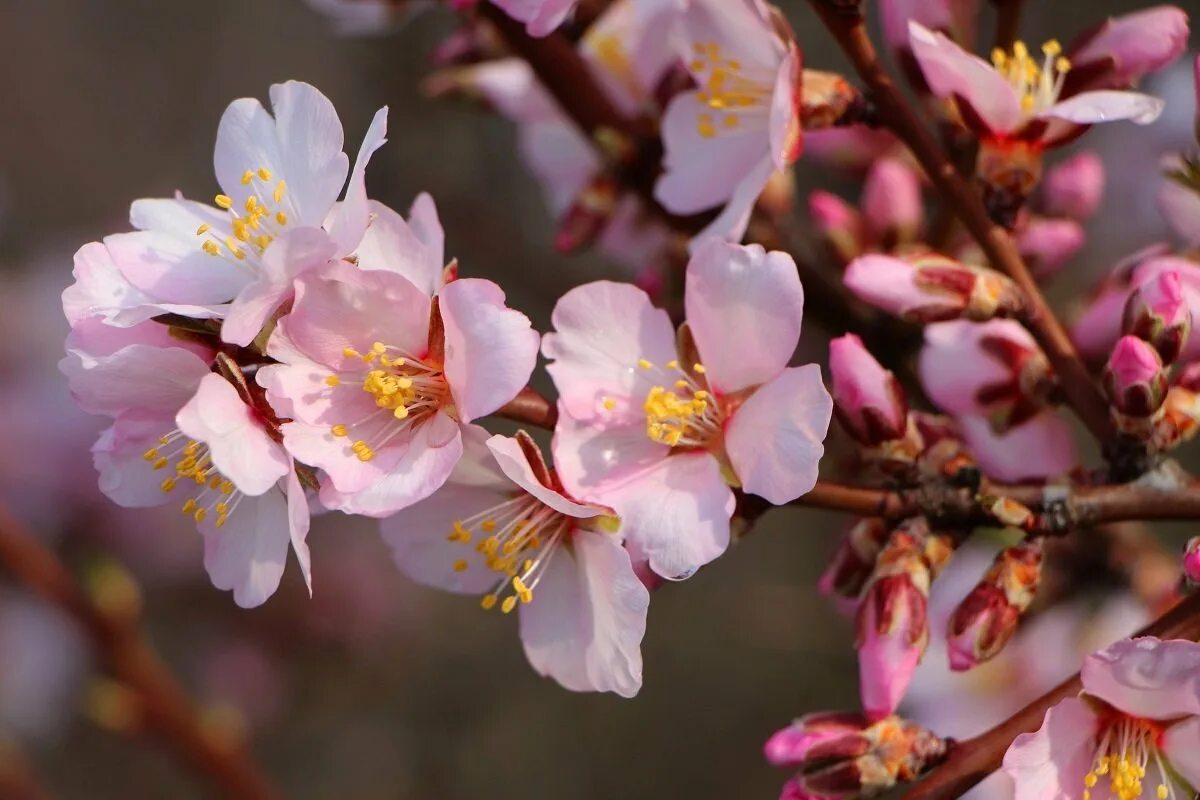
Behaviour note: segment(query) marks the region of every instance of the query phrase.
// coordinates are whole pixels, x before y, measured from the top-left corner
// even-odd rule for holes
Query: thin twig
[[[1062,700],[1077,695],[1082,689],[1080,678],[1076,675],[1033,702],[1002,723],[975,737],[954,746],[945,762],[933,770],[926,778],[903,795],[903,800],[948,800],[959,797],[1001,766],[1004,754],[1018,735],[1038,730],[1047,710]],[[1162,617],[1139,632],[1137,636],[1153,636],[1164,639],[1185,639],[1194,641],[1200,639],[1200,592],[1190,596]]]
[[[278,796],[255,764],[243,744],[204,727],[193,703],[152,648],[130,615],[100,606],[83,590],[60,560],[4,508],[0,506],[0,563],[17,581],[73,618],[84,630],[116,679],[135,694],[147,728],[159,735],[175,754],[220,791],[221,796],[251,800]]]
[[[1117,437],[1106,402],[1063,327],[1046,301],[1008,231],[992,222],[979,194],[959,173],[944,151],[901,93],[879,58],[869,37],[863,16],[838,13],[827,0],[812,0],[812,4],[867,86],[881,119],[911,150],[947,203],[953,207],[992,264],[1013,279],[1025,295],[1023,320],[1037,339],[1059,376],[1067,402],[1095,437],[1108,448],[1115,445]]]

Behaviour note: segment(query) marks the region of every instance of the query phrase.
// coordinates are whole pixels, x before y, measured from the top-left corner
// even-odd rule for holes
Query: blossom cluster
[[[122,506],[176,505],[198,525],[210,580],[246,608],[264,603],[278,588],[290,550],[311,593],[321,580],[306,545],[311,515],[335,512],[375,518],[401,572],[419,583],[476,596],[482,609],[518,614],[522,645],[533,668],[571,690],[637,694],[651,591],[712,563],[765,507],[795,504],[815,489],[833,416],[852,449],[856,490],[901,499],[853,521],[819,585],[856,623],[862,712],[806,714],[767,741],[767,760],[797,769],[782,795],[793,800],[871,796],[918,777],[952,751],[944,737],[898,714],[918,667],[935,642],[953,671],[971,671],[999,656],[1049,585],[1066,583],[1047,539],[1083,524],[1068,501],[1073,488],[1108,483],[1179,488],[1167,454],[1200,431],[1200,258],[1200,168],[1190,152],[1171,159],[1161,207],[1184,246],[1154,245],[1119,261],[1067,333],[1046,327],[1038,289],[1080,253],[1104,193],[1105,161],[1087,150],[1049,164],[1048,157],[1104,122],[1154,123],[1165,105],[1137,85],[1184,54],[1188,21],[1182,10],[1164,5],[1105,22],[1067,44],[1008,42],[984,59],[972,52],[975,3],[879,1],[887,42],[924,108],[962,161],[962,186],[978,195],[987,230],[954,227],[952,192],[928,220],[928,158],[887,131],[886,113],[847,77],[808,67],[787,19],[765,0],[615,0],[593,19],[571,0],[493,0],[533,37],[557,37],[629,130],[586,125],[531,63],[500,49],[482,3],[453,2],[469,21],[441,50],[429,92],[477,98],[517,124],[522,157],[542,185],[563,253],[594,245],[624,267],[631,280],[587,282],[557,299],[548,331],[537,332],[480,265],[453,260],[433,198],[420,193],[405,215],[367,196],[367,162],[386,141],[387,108],[374,115],[352,165],[337,112],[317,88],[294,81],[270,87],[271,110],[252,98],[233,101],[219,122],[213,163],[220,192],[208,204],[179,197],[134,201],[128,231],[81,247],[63,304],[71,329],[61,367],[81,408],[113,420],[92,450],[102,491]],[[1116,643],[1083,663],[1083,694],[1051,709],[1041,731],[1017,739],[1004,762],[1019,798],[1192,797],[1200,785],[1200,644],[1144,637]],[[865,174],[857,203],[820,189],[806,198],[812,231],[836,278],[807,310],[837,316],[831,296],[853,311],[828,345],[828,389],[819,364],[796,365],[811,269],[781,248],[795,201],[791,170],[802,159]],[[1003,529],[1004,545],[936,632],[929,598],[955,553],[981,528]],[[1094,368],[1106,444],[1107,472],[1086,469],[1064,409],[1075,404],[1074,347]],[[1200,537],[1179,560],[1181,581],[1150,601],[1167,606],[1200,578]],[[548,455],[527,430],[504,436],[487,429],[497,415],[553,429]],[[382,26],[392,4],[320,3],[334,14],[354,4],[355,28]],[[557,394],[548,401],[529,387],[540,358]]]

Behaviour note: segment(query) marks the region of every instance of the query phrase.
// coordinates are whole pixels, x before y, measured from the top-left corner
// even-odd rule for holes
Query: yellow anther
[[[405,420],[409,415],[409,409],[405,406],[398,406],[393,411],[394,418],[398,420]]]
[[[343,350],[343,356],[350,358],[360,358],[361,356],[354,348],[346,347]]]
[[[229,196],[222,194],[215,195],[214,201],[217,206],[225,210],[231,209],[233,205],[233,200]]]
[[[228,519],[228,515],[219,515],[215,522],[216,527],[221,528],[225,525]]]
[[[484,520],[480,525],[480,528],[485,532],[490,533],[496,530],[497,526],[497,522],[493,519],[488,518]]]
[[[1017,60],[1022,61],[1028,59],[1029,55],[1028,49],[1024,42],[1020,40],[1014,42],[1012,49],[1014,57]]]
[[[219,255],[219,249],[215,242],[208,240],[201,245],[201,249],[206,253],[212,256],[216,256]]]
[[[158,457],[158,452],[157,448],[149,448],[143,455],[143,459],[147,461],[155,461]]]
[[[529,587],[524,582],[520,576],[512,578],[512,584],[515,591],[519,594],[529,591]]]
[[[284,195],[286,188],[286,182],[281,180],[278,183],[274,191],[273,197],[276,204],[280,203]]]
[[[203,508],[199,508],[194,512],[193,517],[196,523],[201,523],[206,518],[207,514],[207,509]]]
[[[282,211],[276,212],[275,219],[279,225],[286,225],[288,222],[288,217],[286,213]]]
[[[455,572],[461,572],[465,571],[468,567],[468,562],[462,559],[458,559],[453,564],[453,568]]]
[[[1060,73],[1065,73],[1071,70],[1072,64],[1068,58],[1064,57],[1060,57],[1055,60],[1055,68]]]
[[[1085,774],[1084,783],[1087,788],[1091,788],[1095,787],[1098,782],[1098,777],[1095,772],[1091,772],[1086,775]]]
[[[235,238],[244,242],[249,239],[249,235],[247,223],[242,219],[234,219],[232,226]]]
[[[202,223],[196,230],[196,235],[198,236],[203,235],[211,229],[211,225],[207,223]]]
[[[638,366],[643,369],[649,369],[653,367],[653,363],[643,358],[638,360]]]
[[[724,127],[732,129],[738,127],[739,123],[739,116],[731,114],[725,117],[723,121]]]
[[[196,503],[194,499],[189,499],[185,501],[181,508],[182,512],[186,514],[190,514],[196,507]]]
[[[616,401],[611,397],[605,397],[602,402],[603,408],[608,411],[613,411],[616,406]]]
[[[254,240],[254,244],[261,250],[265,250],[268,245],[273,241],[273,237],[266,234],[258,235]]]
[[[1156,790],[1156,797],[1160,800],[1168,800],[1170,793],[1168,786],[1164,784],[1159,784]]]
[[[709,393],[705,390],[698,390],[693,394],[693,398],[697,400],[704,400],[709,397]]]
[[[675,381],[674,388],[682,390],[688,389],[690,385],[688,381],[683,379]]]
[[[265,167],[258,168],[257,174],[260,179],[264,181],[270,181],[272,174],[270,170]]]
[[[158,470],[166,467],[168,463],[168,459],[165,457],[160,457],[154,461],[153,465],[153,469]]]
[[[704,138],[715,138],[717,131],[712,116],[708,114],[700,114],[697,119],[697,131],[700,136]]]
[[[169,493],[176,487],[176,479],[173,477],[167,477],[161,482],[160,487],[164,493]]]
[[[679,362],[676,360],[671,360],[666,363],[665,368],[673,370],[679,368]]]
[[[228,504],[222,501],[218,501],[214,506],[219,515],[227,516],[229,512]]]
[[[1062,51],[1061,43],[1057,39],[1052,39],[1047,41],[1043,44],[1041,49],[1044,54],[1052,57],[1060,55]]]
[[[485,610],[491,610],[496,604],[499,598],[494,594],[486,594],[481,599],[481,607]]]
[[[220,490],[223,495],[228,495],[232,494],[235,488],[233,483],[228,480],[224,480],[221,484]]]
[[[692,371],[697,374],[706,374],[706,369],[703,365],[699,363],[694,363],[692,369]]]
[[[241,181],[242,185],[248,185],[253,180],[254,176],[254,171],[248,169],[242,174]]]
[[[515,608],[517,601],[517,596],[508,596],[503,601],[501,605],[501,611],[505,614],[511,613],[511,611]]]
[[[340,383],[340,378],[336,375],[331,374],[324,379],[325,384],[331,387],[337,387]]]

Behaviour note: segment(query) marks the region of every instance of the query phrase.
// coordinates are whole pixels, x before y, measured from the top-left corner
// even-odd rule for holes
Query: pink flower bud
[[[1183,565],[1184,573],[1188,580],[1193,583],[1200,584],[1200,537],[1194,537],[1188,543],[1185,549],[1183,560]]]
[[[878,555],[891,530],[881,518],[863,518],[855,522],[844,538],[818,584],[818,588],[823,594],[853,600],[856,605],[863,588],[873,572]]]
[[[1066,93],[1072,94],[1083,89],[1121,89],[1136,84],[1143,76],[1162,69],[1177,59],[1187,49],[1188,21],[1186,12],[1174,6],[1161,5],[1109,19],[1071,44],[1067,52],[1072,68],[1068,76]]]
[[[1168,365],[1178,358],[1187,342],[1191,329],[1191,312],[1184,294],[1182,281],[1177,271],[1164,271],[1156,274],[1138,286],[1128,300],[1124,310],[1123,321],[1123,333],[1145,340],[1155,347],[1164,363]]]
[[[983,321],[999,314],[1012,313],[1020,307],[1020,294],[1008,278],[992,270],[965,264],[936,254],[927,253],[905,259],[873,254],[859,257],[849,265],[844,276],[845,285],[859,298],[901,318],[923,323],[964,317]]]
[[[1034,217],[1018,233],[1017,244],[1021,253],[1027,260],[1037,276],[1046,277],[1056,272],[1080,250],[1085,240],[1084,228],[1074,219]]]
[[[894,158],[884,158],[875,162],[866,176],[861,202],[861,207],[866,223],[876,235],[884,250],[894,249],[896,245],[913,241],[917,238],[923,217],[923,210],[920,181],[916,174],[909,166]]]
[[[809,212],[816,230],[825,240],[840,261],[847,263],[862,253],[865,248],[863,223],[857,211],[842,199],[828,192],[818,190],[811,193],[808,198]]]
[[[1043,184],[1044,204],[1045,212],[1053,216],[1061,216],[1083,221],[1094,215],[1101,202],[1105,183],[1105,172],[1103,162],[1094,152],[1085,151],[1063,161],[1048,171]]]
[[[1001,551],[982,580],[957,608],[950,619],[947,635],[948,654],[951,668],[956,671],[968,670],[996,656],[1015,633],[1020,616],[1031,604],[1040,582],[1043,551],[1042,540],[1035,539]]]
[[[1118,341],[1104,371],[1103,381],[1114,408],[1122,415],[1135,418],[1150,418],[1161,407],[1167,391],[1167,381],[1161,358],[1153,346],[1141,339],[1126,335]]]
[[[895,712],[927,647],[929,635],[927,615],[928,597],[932,574],[925,556],[925,542],[930,533],[923,518],[914,518],[894,530],[878,558],[875,570],[860,605],[857,622],[857,645],[859,653],[860,688],[863,705],[869,717],[876,719]]]
[[[802,764],[813,747],[861,731],[870,724],[859,714],[830,712],[805,715],[772,735],[764,745],[764,754],[768,762],[776,766],[789,766]]]
[[[859,337],[853,334],[847,334],[830,342],[830,368],[832,376],[832,391],[839,420],[850,434],[859,442],[868,446],[876,446],[886,441],[903,437],[907,428],[907,403],[902,389],[892,372],[884,369],[866,349]]]
[[[851,121],[856,117],[863,101],[861,92],[842,76],[836,73],[807,69],[802,70],[800,95],[801,99],[800,117],[803,127],[806,131],[833,127]]]

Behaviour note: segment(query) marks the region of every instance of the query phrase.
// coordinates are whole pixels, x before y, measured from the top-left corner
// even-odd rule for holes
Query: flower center
[[[1084,778],[1083,800],[1090,800],[1092,789],[1103,779],[1107,779],[1111,794],[1118,800],[1135,800],[1144,796],[1143,782],[1147,775],[1147,766],[1152,757],[1160,778],[1153,795],[1159,800],[1176,800],[1174,781],[1162,761],[1157,744],[1161,729],[1155,722],[1117,714],[1106,727],[1096,750],[1092,768]]]
[[[663,384],[655,385],[648,391],[643,406],[646,417],[646,433],[651,440],[674,447],[705,447],[721,434],[723,414],[710,393],[700,382],[706,370],[701,363],[694,364],[690,372],[682,369],[677,361],[673,360],[660,367],[643,358],[638,365],[641,370],[654,373],[664,379]]]
[[[740,61],[724,58],[717,42],[695,43],[693,49],[696,56],[689,66],[700,84],[696,99],[713,112],[700,112],[697,121],[697,131],[703,138],[714,138],[721,133],[737,130],[742,122],[738,111],[765,114],[770,105],[773,81],[747,76]]]
[[[497,586],[481,599],[482,609],[489,610],[499,605],[503,613],[510,613],[519,601],[524,604],[532,602],[535,589],[553,558],[559,544],[564,544],[573,523],[571,518],[549,507],[530,495],[523,493],[517,497],[462,520],[455,520],[446,540],[467,545],[474,543],[473,552],[483,558],[487,568],[499,574]],[[454,571],[463,572],[470,566],[467,558],[460,558],[453,563]],[[506,591],[511,593],[501,600]]]
[[[204,238],[200,248],[210,255],[240,262],[247,258],[247,254],[260,255],[290,219],[283,207],[287,184],[282,180],[271,184],[272,174],[265,166],[255,170],[246,169],[241,178],[242,186],[253,187],[252,193],[246,199],[241,210],[237,209],[232,198],[223,194],[216,195],[213,202],[231,216],[231,235],[218,233],[207,223],[200,225],[195,234]]]
[[[359,459],[365,462],[374,458],[376,451],[407,429],[412,423],[439,409],[449,399],[449,389],[440,366],[428,364],[400,348],[375,341],[365,354],[348,347],[343,351],[346,357],[361,360],[367,369],[333,373],[326,377],[325,383],[331,387],[352,389],[354,383],[359,383],[361,390],[372,396],[376,408],[360,420],[330,426],[334,437],[353,437],[352,450]]]
[[[163,479],[160,485],[163,494],[169,494],[182,484],[194,488],[195,494],[184,502],[181,508],[182,513],[192,516],[197,524],[214,514],[216,527],[223,527],[243,497],[240,491],[212,465],[208,446],[195,440],[186,440],[180,431],[174,430],[159,438],[157,445],[148,449],[142,456],[156,471],[166,469],[173,464],[174,472]]]
[[[996,69],[1008,80],[1019,96],[1022,110],[1026,115],[1032,116],[1054,105],[1060,95],[1066,75],[1071,67],[1070,60],[1063,56],[1061,44],[1056,40],[1048,40],[1041,48],[1043,57],[1040,63],[1032,57],[1026,45],[1020,41],[1014,42],[1011,53],[998,48],[993,50],[991,60]]]

